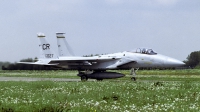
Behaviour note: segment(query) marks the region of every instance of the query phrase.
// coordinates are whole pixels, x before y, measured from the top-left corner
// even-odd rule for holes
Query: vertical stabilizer
[[[46,39],[45,35],[42,33],[38,33],[37,35],[40,41],[39,45],[40,51],[40,59],[54,59],[58,58],[56,54],[52,51],[52,46],[51,45]]]
[[[66,33],[56,33],[57,38],[57,42],[58,48],[59,56],[74,56],[74,54],[71,48],[67,42],[64,35]]]

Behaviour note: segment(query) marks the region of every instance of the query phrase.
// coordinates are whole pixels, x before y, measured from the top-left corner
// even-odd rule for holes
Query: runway
[[[82,80],[80,79],[73,79],[59,78],[38,78],[24,77],[0,77],[0,81],[29,81],[27,82],[34,81],[57,81],[72,82],[78,82]],[[87,80],[90,81],[94,81],[92,80]]]

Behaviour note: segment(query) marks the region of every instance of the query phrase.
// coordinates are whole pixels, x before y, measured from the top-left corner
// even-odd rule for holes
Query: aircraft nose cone
[[[185,65],[186,64],[181,61],[171,58],[167,58],[167,60],[163,63],[166,65],[170,67],[177,67]]]

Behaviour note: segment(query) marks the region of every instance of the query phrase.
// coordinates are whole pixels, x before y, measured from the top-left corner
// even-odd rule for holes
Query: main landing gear
[[[82,75],[81,77],[81,81],[87,81],[88,79],[88,77],[86,75]]]
[[[104,71],[89,71],[87,70],[83,72],[79,71],[79,72],[78,76],[81,77],[81,81],[86,81],[90,78],[91,79],[96,79],[98,81],[103,81],[101,80],[108,78],[104,76],[102,76],[102,74],[107,75],[104,73],[108,73]]]
[[[77,76],[81,77],[81,81],[87,81],[88,79],[88,75],[92,73],[91,71],[87,71],[83,72],[79,71],[79,75],[78,73]]]
[[[78,76],[81,77],[81,81],[87,81],[89,79],[96,79],[98,81],[102,81],[104,79],[112,79],[124,77],[125,75],[120,73],[114,72],[107,72],[104,70],[105,71],[101,70],[103,71],[87,71],[81,72],[80,70]]]
[[[134,69],[136,68],[132,68],[130,74],[130,75],[134,76],[131,78],[131,80],[136,81],[136,72],[140,69],[138,68]]]
[[[84,72],[81,72],[80,70],[78,76],[81,77],[81,81],[87,81],[89,78],[96,79],[97,81],[102,81],[103,80],[103,78],[99,77],[99,75],[95,73],[101,73],[101,72],[105,72],[105,71],[95,71],[93,72],[93,71],[84,71]],[[96,75],[95,75],[96,74]],[[97,75],[97,76],[96,75]]]
[[[93,71],[87,70],[85,71],[79,71],[79,74],[77,74],[80,78],[81,76],[81,81],[86,81],[90,78],[91,79],[96,79],[98,81],[102,81],[104,79],[111,79],[123,77],[126,75],[123,74],[114,72],[98,71]],[[136,81],[136,73],[139,68],[132,68],[130,72],[130,75],[132,75],[131,80]]]

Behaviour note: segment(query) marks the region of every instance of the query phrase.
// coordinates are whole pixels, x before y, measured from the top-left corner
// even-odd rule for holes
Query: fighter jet
[[[18,63],[27,64],[34,64],[39,65],[54,66],[67,69],[70,70],[77,70],[80,72],[77,75],[81,77],[81,80],[88,80],[89,78],[94,79],[100,80],[107,79],[119,78],[125,76],[125,75],[120,73],[114,72],[106,72],[106,70],[131,70],[132,80],[136,81],[136,76],[135,69],[142,67],[143,68],[149,67],[152,68],[157,67],[155,68],[165,67],[163,68],[172,67],[184,66],[184,63],[180,61],[173,58],[156,53],[153,49],[145,48],[138,48],[134,50],[102,55],[90,57],[75,56],[71,55],[72,53],[66,45],[64,33],[57,33],[57,41],[58,39],[57,45],[58,43],[59,56],[55,53],[53,52],[51,48],[51,44],[47,41],[45,35],[40,33],[38,36],[40,42],[39,46],[40,50],[40,57],[38,61],[33,63],[27,62],[20,62]],[[66,52],[68,51],[70,55],[68,56]]]

